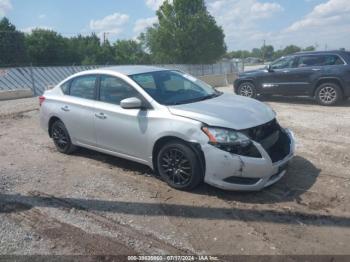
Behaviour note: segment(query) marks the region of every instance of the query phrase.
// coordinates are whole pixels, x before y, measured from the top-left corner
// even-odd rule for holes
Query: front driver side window
[[[281,69],[292,68],[294,63],[294,57],[283,57],[279,59],[271,64],[271,68],[274,69]]]
[[[100,89],[100,101],[113,104],[119,105],[121,101],[127,98],[136,97],[141,98],[140,94],[132,87],[120,79],[112,76],[101,76]]]

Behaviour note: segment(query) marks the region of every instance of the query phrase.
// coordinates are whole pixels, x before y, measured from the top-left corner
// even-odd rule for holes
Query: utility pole
[[[108,35],[109,33],[108,32],[104,32],[103,35],[103,44],[105,44],[107,40]]]
[[[265,64],[265,53],[266,49],[265,51],[266,44],[266,40],[263,40],[263,64]]]
[[[242,67],[242,72],[244,72],[245,62],[245,58],[244,53],[245,52],[241,51],[241,55]]]

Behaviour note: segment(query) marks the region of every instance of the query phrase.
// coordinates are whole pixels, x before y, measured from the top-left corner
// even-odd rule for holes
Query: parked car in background
[[[203,181],[214,186],[229,190],[259,190],[274,183],[286,174],[287,164],[294,154],[294,140],[292,132],[278,125],[275,113],[270,107],[254,99],[221,93],[194,77],[182,72],[143,66],[122,66],[81,72],[70,77],[51,90],[45,92],[40,99],[41,108],[40,112],[41,124],[53,140],[58,151],[67,154],[71,153],[79,146],[135,161],[149,166],[171,186],[178,189],[192,189]]]
[[[328,106],[336,104],[342,100],[350,97],[350,52],[342,51],[323,51],[321,52],[302,52],[281,58],[271,63],[270,65],[263,69],[245,72],[240,74],[234,83],[234,89],[235,93],[243,96],[254,98],[258,95],[275,95],[298,96],[310,96],[315,98],[319,104]]]

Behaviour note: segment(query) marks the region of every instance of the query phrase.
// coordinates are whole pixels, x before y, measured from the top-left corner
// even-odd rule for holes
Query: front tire
[[[332,106],[343,100],[343,96],[342,91],[338,85],[333,83],[324,83],[318,87],[315,93],[317,102],[321,105],[326,106]]]
[[[176,189],[183,190],[190,190],[196,187],[202,182],[203,178],[203,172],[201,167],[200,162],[194,151],[187,145],[179,141],[174,141],[166,144],[160,149],[157,155],[157,169],[162,179],[170,186]]]
[[[56,148],[60,153],[69,154],[73,153],[76,150],[76,146],[73,145],[70,138],[68,131],[65,126],[63,122],[59,120],[56,120],[58,121],[54,122],[51,128],[51,135]]]
[[[240,84],[237,90],[237,94],[241,96],[243,96],[251,98],[256,98],[257,96],[256,88],[254,84],[250,82],[244,82]]]

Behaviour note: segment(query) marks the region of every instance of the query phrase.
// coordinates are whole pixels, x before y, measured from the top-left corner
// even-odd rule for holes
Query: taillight
[[[39,99],[39,105],[41,106],[45,100],[45,97],[44,96],[40,96]]]

